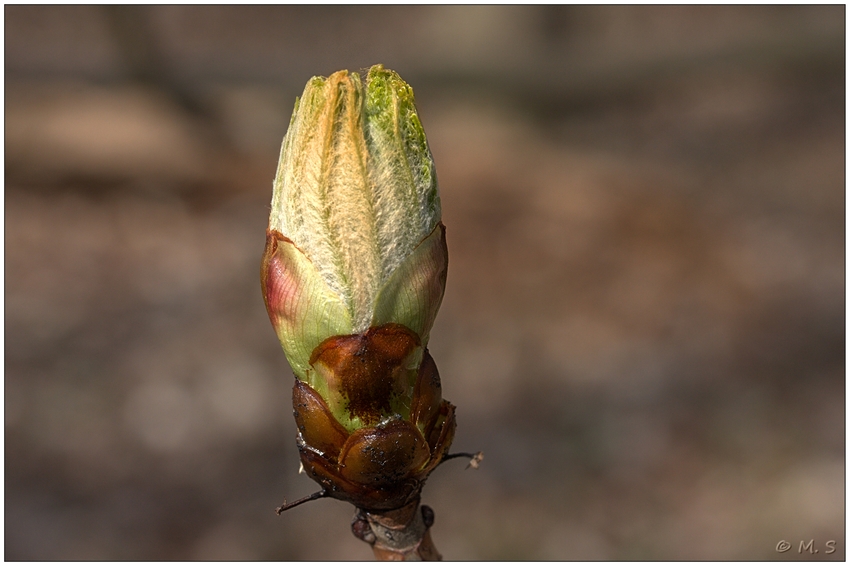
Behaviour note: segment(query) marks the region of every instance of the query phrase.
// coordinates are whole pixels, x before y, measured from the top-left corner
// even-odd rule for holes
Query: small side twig
[[[320,491],[304,497],[288,504],[285,499],[282,505],[275,509],[276,514],[280,515],[284,512],[297,506],[307,502],[323,498],[328,496],[328,494],[324,489]]]
[[[467,469],[471,468],[478,469],[480,464],[483,459],[483,452],[480,451],[474,454],[465,452],[450,454],[446,455],[443,459],[441,463],[443,463],[448,460],[461,457],[471,458],[466,468]]]

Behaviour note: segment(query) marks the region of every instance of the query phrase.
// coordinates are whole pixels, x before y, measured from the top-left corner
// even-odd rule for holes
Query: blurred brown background
[[[845,7],[556,7],[176,7],[5,6],[5,559],[16,560],[372,559],[369,548],[349,534],[350,505],[325,499],[275,517],[275,506],[316,490],[299,471],[290,396],[293,377],[263,309],[258,272],[278,151],[297,94],[310,76],[384,63],[412,83],[440,176],[450,255],[448,289],[429,346],[443,377],[444,395],[459,407],[455,450],[485,451],[478,472],[455,459],[431,475],[423,500],[437,511],[433,540],[447,559],[845,559],[844,225],[845,221]],[[798,546],[813,539],[813,555]],[[780,539],[793,547],[778,555]]]

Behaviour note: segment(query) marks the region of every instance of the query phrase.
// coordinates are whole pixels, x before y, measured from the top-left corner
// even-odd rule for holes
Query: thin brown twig
[[[457,458],[462,457],[466,457],[471,458],[466,468],[467,469],[471,468],[478,469],[480,464],[483,459],[483,452],[480,451],[474,454],[466,452],[450,454],[444,457],[441,463],[443,463],[448,460]]]
[[[329,495],[328,494],[324,489],[320,491],[304,497],[288,504],[285,499],[282,505],[275,509],[276,514],[279,516],[285,511],[304,503],[326,497]]]

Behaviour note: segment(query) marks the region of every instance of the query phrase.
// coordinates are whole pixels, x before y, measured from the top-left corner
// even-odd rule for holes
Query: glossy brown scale
[[[309,362],[313,366],[322,365],[337,384],[338,389],[347,400],[347,411],[369,425],[374,425],[392,413],[391,403],[394,397],[408,397],[411,384],[406,375],[408,369],[403,365],[419,344],[419,338],[404,326],[397,324],[388,324],[375,328],[370,328],[363,334],[329,337],[315,349]]]
[[[345,478],[358,483],[379,486],[388,486],[404,479],[410,474],[422,469],[430,458],[430,450],[423,437],[410,422],[400,420],[396,420],[375,428],[360,429],[351,435],[341,451],[339,460],[344,464],[340,471]]]
[[[430,355],[425,355],[423,359],[414,391],[411,409],[411,420],[426,434],[427,426],[436,416],[440,409],[440,402],[442,398],[441,384],[435,362]]]
[[[374,424],[348,434],[316,391],[304,382],[297,380],[293,390],[294,413],[299,432],[299,448],[304,469],[332,497],[350,502],[365,510],[383,510],[399,508],[417,497],[427,476],[443,459],[452,441],[455,429],[454,406],[442,399],[439,375],[435,363],[426,349],[410,390],[409,419],[399,415],[386,417],[391,395],[399,394],[399,373],[420,341],[413,333],[401,325],[388,324],[359,335],[331,337],[314,350],[311,362],[323,364],[342,385],[342,391],[349,396],[349,410],[365,421]],[[365,392],[355,393],[354,389],[361,389]]]
[[[296,423],[302,438],[306,444],[334,460],[338,457],[341,447],[349,436],[343,427],[333,418],[326,404],[316,391],[301,381],[296,379],[293,391],[293,406]]]

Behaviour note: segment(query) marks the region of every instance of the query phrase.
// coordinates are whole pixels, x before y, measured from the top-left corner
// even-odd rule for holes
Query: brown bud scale
[[[444,457],[452,441],[455,429],[454,406],[441,398],[439,373],[427,349],[409,387],[412,409],[407,417],[397,414],[386,417],[389,399],[406,380],[398,378],[405,362],[418,344],[417,336],[401,325],[387,324],[358,335],[331,337],[315,349],[311,361],[340,383],[342,391],[349,396],[349,411],[358,411],[374,424],[348,434],[334,417],[326,403],[307,383],[297,380],[293,392],[294,413],[299,432],[299,448],[305,471],[325,489],[329,496],[349,502],[365,510],[397,509],[417,499],[426,478]]]
[[[408,397],[413,385],[404,374],[407,369],[403,364],[419,344],[419,337],[400,324],[387,324],[377,328],[371,328],[362,334],[332,337],[326,340],[315,349],[310,360],[312,367],[321,364],[338,382],[339,390],[348,399],[347,411],[369,425],[375,425],[386,415],[391,413],[391,401],[394,397],[403,396]]]

